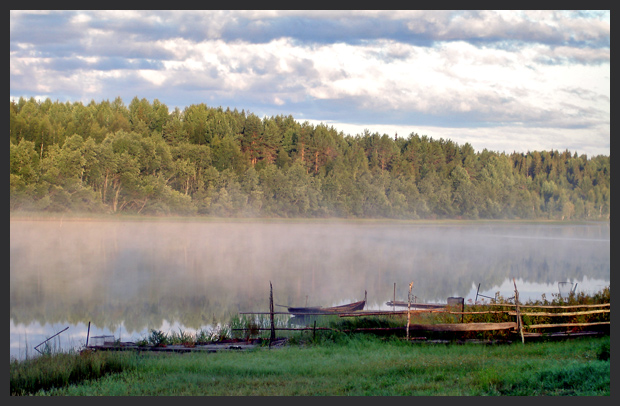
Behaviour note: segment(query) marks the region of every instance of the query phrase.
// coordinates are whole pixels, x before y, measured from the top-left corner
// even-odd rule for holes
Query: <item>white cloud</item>
[[[566,134],[565,141],[577,145],[577,133],[582,135],[581,146],[609,148],[610,82],[609,13],[484,11],[255,11],[83,11],[66,14],[54,12],[33,20],[57,23],[40,27],[31,23],[32,12],[11,12],[10,93],[19,95],[61,94],[89,100],[114,99],[121,89],[130,99],[146,89],[165,104],[167,99],[186,100],[187,105],[202,97],[218,105],[224,100],[232,108],[297,110],[304,117],[341,117],[337,120],[354,123],[371,122],[381,116],[383,122],[403,122],[409,116],[412,126],[423,124],[440,136],[451,134],[456,139],[488,137],[489,148],[532,126],[540,139],[562,139],[556,134]],[[317,31],[297,29],[296,23],[321,24],[332,37]],[[597,134],[597,146],[585,140],[587,131]],[[544,145],[533,138],[526,138],[533,145]],[[322,34],[319,41],[313,41],[314,34]]]
[[[563,151],[567,149],[573,153],[593,155],[609,155],[609,138],[604,127],[593,130],[571,129],[559,129],[536,127],[495,127],[459,128],[407,125],[379,125],[355,124],[321,120],[307,119],[310,124],[317,125],[321,123],[332,126],[338,131],[351,135],[362,135],[366,129],[371,133],[386,134],[391,137],[408,138],[410,134],[414,133],[421,136],[425,135],[436,140],[443,139],[449,139],[457,143],[461,146],[468,142],[478,152],[486,150],[510,153],[514,151],[524,153],[531,151],[554,150]]]
[[[161,72],[152,70],[140,70],[139,73],[142,77],[151,83],[156,86],[160,86],[163,85],[167,78],[167,75]]]
[[[83,24],[92,21],[92,17],[89,15],[84,13],[80,13],[75,15],[70,19],[70,23],[75,24]]]

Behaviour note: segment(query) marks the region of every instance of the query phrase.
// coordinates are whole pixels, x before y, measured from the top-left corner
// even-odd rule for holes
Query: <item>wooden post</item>
[[[462,297],[451,297],[447,298],[447,304],[450,311],[457,311],[460,307],[461,313],[461,324],[463,321],[464,313],[464,298]],[[454,321],[458,321],[458,316],[453,318],[456,320]]]
[[[524,344],[524,339],[522,321],[520,313],[519,304],[518,290],[517,289],[515,278],[513,278],[513,280],[515,291],[516,319],[517,327],[521,336],[522,344]]]
[[[85,344],[86,348],[88,346],[89,338],[90,326],[91,322],[89,321],[88,326],[87,335],[86,346]]]
[[[272,343],[275,339],[275,334],[274,317],[274,313],[273,294],[272,285],[270,281],[270,312],[271,330],[269,348],[270,348]]]
[[[413,282],[411,282],[409,286],[408,303],[407,323],[406,333],[406,337],[407,341],[409,341],[409,337],[410,319],[411,297],[412,288],[413,286]]]
[[[316,320],[314,320],[313,335],[313,341],[316,341]]]

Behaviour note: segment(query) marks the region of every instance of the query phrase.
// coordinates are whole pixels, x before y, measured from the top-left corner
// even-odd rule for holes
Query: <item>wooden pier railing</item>
[[[576,335],[588,333],[579,330],[584,327],[593,327],[610,326],[610,321],[595,321],[585,322],[581,321],[553,323],[530,323],[528,318],[545,317],[571,317],[610,314],[610,303],[570,305],[524,305],[519,303],[519,294],[515,280],[513,279],[515,290],[514,303],[490,303],[470,305],[465,305],[462,298],[449,298],[448,304],[433,304],[411,303],[411,282],[408,302],[399,302],[395,300],[385,303],[393,307],[392,310],[357,311],[348,313],[319,312],[305,314],[305,316],[322,316],[326,315],[344,317],[383,316],[407,315],[407,324],[402,327],[376,327],[345,329],[339,329],[327,327],[307,327],[276,327],[274,321],[274,315],[291,314],[287,312],[275,312],[273,306],[273,291],[270,281],[270,312],[242,312],[238,314],[259,315],[269,315],[271,323],[270,328],[251,328],[256,331],[270,330],[271,334],[271,340],[275,340],[275,331],[336,330],[345,332],[366,331],[391,331],[406,330],[408,340],[410,331],[449,332],[466,332],[512,330],[519,335],[523,344],[526,338],[546,335],[532,330],[545,329],[567,329],[564,333],[552,333],[556,335],[564,334],[568,336],[572,334]],[[424,313],[443,313],[461,316],[461,323],[415,324],[411,324],[411,315]],[[489,322],[464,322],[464,315],[481,315],[483,314],[504,314],[515,317],[515,321]],[[406,303],[408,309],[396,311],[396,306],[402,306]],[[236,328],[232,331],[246,331],[250,328]],[[476,307],[475,311],[465,311],[466,307]],[[490,310],[476,310],[487,306]],[[523,317],[528,317],[527,323],[523,323]],[[548,311],[532,311],[535,309]],[[458,302],[458,307],[452,304]]]

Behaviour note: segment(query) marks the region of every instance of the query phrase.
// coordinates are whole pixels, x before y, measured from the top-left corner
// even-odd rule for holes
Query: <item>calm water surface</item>
[[[522,301],[558,294],[558,282],[577,282],[577,292],[595,293],[610,284],[610,223],[561,224],[557,223],[456,223],[238,222],[108,221],[34,221],[10,220],[10,335],[11,357],[20,358],[37,354],[32,348],[69,325],[67,330],[54,339],[55,347],[79,347],[85,343],[89,321],[91,325],[90,336],[112,335],[125,341],[145,337],[152,328],[167,332],[194,331],[226,322],[240,311],[268,311],[269,282],[273,283],[274,303],[286,305],[334,305],[360,300],[368,292],[368,309],[387,309],[385,302],[393,298],[395,282],[397,300],[407,300],[409,282],[414,282],[413,294],[418,302],[444,302],[452,295],[474,300],[479,283],[481,295],[493,296],[498,292],[506,298],[514,295],[514,277]]]

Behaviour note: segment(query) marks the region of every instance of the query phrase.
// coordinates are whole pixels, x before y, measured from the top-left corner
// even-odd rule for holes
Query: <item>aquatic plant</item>
[[[150,334],[148,338],[148,342],[152,345],[157,346],[165,346],[171,343],[170,342],[170,341],[166,334],[159,330],[156,330],[152,329]]]

